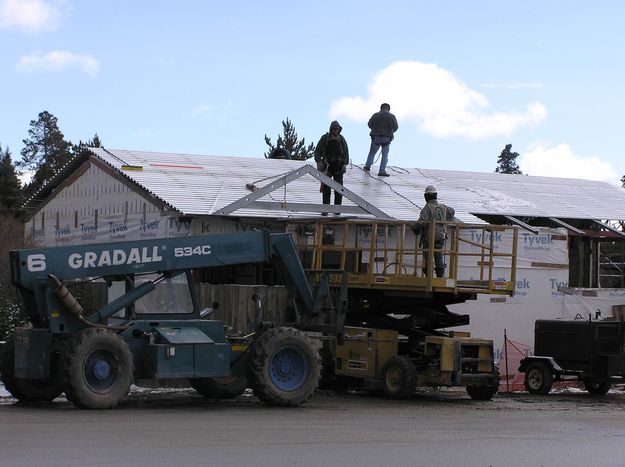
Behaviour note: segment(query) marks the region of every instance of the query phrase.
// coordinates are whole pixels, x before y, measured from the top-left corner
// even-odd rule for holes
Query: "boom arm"
[[[265,231],[255,231],[231,234],[211,234],[197,237],[171,238],[104,244],[57,247],[11,251],[12,282],[23,292],[28,308],[35,307],[28,312],[36,325],[37,318],[32,314],[46,313],[45,306],[40,305],[46,295],[40,292],[42,284],[47,284],[49,275],[62,280],[106,276],[122,276],[134,274],[159,273],[167,275],[196,268],[208,268],[218,266],[269,262],[275,257],[284,274],[288,287],[293,291],[300,310],[309,317],[318,314],[307,277],[290,234],[271,234]],[[108,315],[106,306],[101,312]],[[112,312],[117,309],[111,306]]]
[[[160,239],[92,245],[82,245],[11,251],[12,280],[15,285],[31,290],[36,279],[52,274],[62,280],[76,278],[108,276],[181,270],[248,263],[259,263],[269,261],[271,257],[270,243],[271,234],[261,231],[232,234],[215,234],[193,237]]]

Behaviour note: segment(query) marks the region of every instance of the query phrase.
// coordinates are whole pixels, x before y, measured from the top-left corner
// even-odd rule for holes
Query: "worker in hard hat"
[[[420,235],[420,244],[423,249],[423,262],[422,269],[425,276],[432,265],[428,263],[429,258],[430,234],[430,221],[436,221],[434,229],[434,249],[439,251],[434,251],[434,260],[436,277],[443,277],[445,268],[443,254],[440,250],[444,248],[446,233],[446,222],[454,219],[455,211],[453,208],[437,201],[437,191],[434,186],[430,185],[425,188],[424,195],[426,204],[422,209],[420,213],[419,222],[413,225],[412,229],[416,236]]]

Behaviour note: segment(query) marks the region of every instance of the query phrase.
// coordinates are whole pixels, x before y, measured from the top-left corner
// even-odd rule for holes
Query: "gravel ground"
[[[343,393],[320,391],[301,407],[288,409],[263,406],[250,391],[235,399],[219,401],[202,398],[190,389],[145,389],[135,387],[120,408],[108,411],[78,410],[62,397],[45,404],[19,404],[0,387],[0,466],[7,467],[30,465],[45,466],[146,466],[197,465],[226,466],[349,466],[353,465],[378,466],[412,465],[433,466],[621,466],[625,443],[625,393],[613,390],[605,397],[592,397],[578,389],[564,390],[545,396],[534,396],[523,393],[496,396],[492,401],[472,401],[462,389],[422,390],[409,400],[389,400],[359,392]]]

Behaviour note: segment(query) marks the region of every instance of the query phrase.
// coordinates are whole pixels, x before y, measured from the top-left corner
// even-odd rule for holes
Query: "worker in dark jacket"
[[[330,126],[329,131],[320,138],[315,150],[315,160],[317,164],[317,169],[324,173],[338,183],[343,185],[343,175],[349,162],[349,155],[347,142],[341,134],[342,127],[337,121],[333,121]],[[323,183],[321,188],[323,204],[330,204],[331,188]],[[335,191],[334,196],[334,205],[342,205],[342,194]]]
[[[389,176],[386,169],[390,144],[394,138],[394,134],[398,129],[398,124],[395,116],[390,111],[390,105],[384,102],[381,106],[380,111],[372,115],[368,123],[370,130],[371,142],[370,149],[364,169],[368,173],[373,163],[374,157],[380,147],[382,156],[378,176]]]
[[[423,249],[423,261],[422,270],[424,275],[428,275],[428,269],[432,267],[429,262],[430,230],[430,221],[436,221],[434,229],[434,250],[440,250],[444,248],[447,227],[444,222],[453,221],[455,213],[453,208],[437,201],[437,192],[434,186],[429,185],[425,188],[424,195],[426,204],[422,209],[420,213],[419,222],[413,225],[412,229],[416,236],[420,235],[420,244]],[[437,277],[444,277],[445,264],[442,251],[434,251],[435,272]]]

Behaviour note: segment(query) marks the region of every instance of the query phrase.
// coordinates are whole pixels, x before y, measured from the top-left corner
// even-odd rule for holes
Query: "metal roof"
[[[604,182],[562,178],[409,168],[387,167],[388,178],[376,177],[376,169],[366,173],[360,166],[350,165],[344,177],[344,186],[393,218],[404,220],[414,220],[424,203],[423,194],[426,185],[435,185],[439,194],[439,200],[455,208],[458,221],[473,223],[484,222],[474,215],[501,215],[571,219],[625,220],[625,189]],[[308,164],[314,165],[314,161],[295,161],[291,160],[163,153],[97,148],[91,148],[90,152],[115,170],[127,177],[164,202],[186,215],[210,215],[252,193],[250,187],[261,188],[289,172]],[[231,214],[237,216],[270,217],[274,218],[303,217],[302,213],[287,210],[289,203],[321,203],[320,183],[313,176],[304,176],[265,196],[262,200],[283,202],[287,209],[278,211],[262,211],[243,208]],[[344,199],[344,205],[354,205],[351,201]]]
[[[279,159],[251,158],[160,153],[93,148],[89,150],[100,159],[185,215],[216,215],[220,209],[254,192],[249,187],[260,188],[277,180],[282,176],[312,162]],[[410,197],[403,197],[394,192],[392,185],[369,175],[357,166],[350,166],[344,177],[344,186],[359,196],[369,201],[379,209],[398,219],[414,219],[421,207],[419,202],[413,203]],[[237,216],[270,217],[274,218],[303,217],[302,213],[287,210],[290,203],[321,204],[320,181],[312,176],[303,176],[266,196],[262,200],[283,202],[287,208],[279,211],[266,211],[242,208],[231,214]],[[344,205],[355,205],[348,199],[344,198]]]

